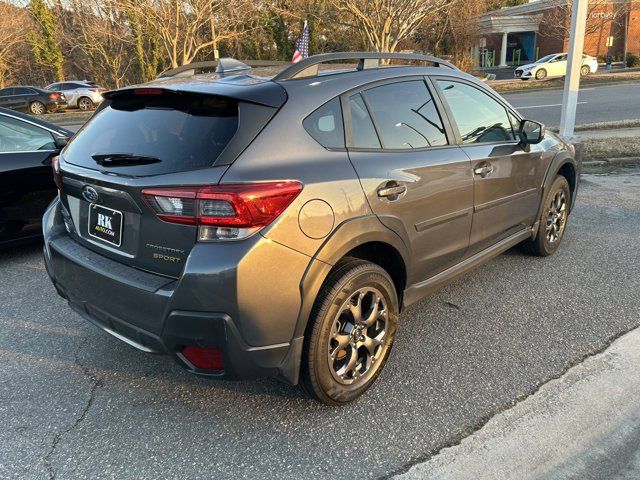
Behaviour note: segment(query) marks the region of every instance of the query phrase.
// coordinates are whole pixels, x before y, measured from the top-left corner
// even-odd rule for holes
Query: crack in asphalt
[[[415,465],[426,462],[436,456],[445,449],[459,445],[464,439],[474,434],[484,427],[493,417],[513,408],[531,396],[536,394],[543,386],[552,381],[557,380],[564,376],[570,369],[581,364],[588,359],[604,352],[618,339],[628,333],[636,329],[640,328],[639,324],[608,337],[599,348],[589,353],[584,354],[577,359],[571,362],[567,362],[562,370],[557,374],[541,382],[528,392],[522,395],[481,417],[475,423],[468,425],[450,439],[439,446],[429,450],[423,454],[411,460],[394,470],[382,476],[378,477],[378,480],[388,480],[398,475],[406,473]]]
[[[79,358],[79,354],[86,342],[86,337],[78,346],[74,353],[74,362],[82,371],[85,377],[90,381],[91,385],[88,398],[86,403],[71,426],[60,432],[57,432],[54,436],[49,450],[43,458],[44,464],[47,471],[49,480],[55,480],[56,474],[52,464],[52,460],[57,448],[63,437],[71,432],[75,429],[84,421],[95,400],[96,393],[98,388],[103,386],[103,381],[90,371],[88,367],[82,364]]]

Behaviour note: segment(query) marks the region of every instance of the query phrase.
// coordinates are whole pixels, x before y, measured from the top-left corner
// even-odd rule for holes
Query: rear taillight
[[[59,192],[62,188],[62,180],[60,170],[60,165],[59,156],[54,156],[52,159],[51,164],[53,172],[53,178],[56,186]]]
[[[49,99],[53,101],[60,99],[60,94],[58,93],[52,93],[49,95]]]
[[[233,240],[246,238],[272,222],[289,206],[302,190],[302,184],[295,181],[278,182],[222,185],[200,187],[166,188],[144,190],[142,194],[147,204],[159,218],[167,222],[194,225],[198,226],[198,241]]]

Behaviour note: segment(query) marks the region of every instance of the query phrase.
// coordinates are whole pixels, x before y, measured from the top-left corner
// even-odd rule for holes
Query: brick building
[[[566,52],[568,48],[570,17],[570,10],[567,6],[567,0],[530,0],[529,3],[490,12],[480,17],[478,41],[472,52],[479,66],[502,66],[529,63],[547,54]],[[640,55],[640,0],[592,0],[589,7],[584,49],[585,54],[602,57],[609,55],[622,59],[628,54]]]

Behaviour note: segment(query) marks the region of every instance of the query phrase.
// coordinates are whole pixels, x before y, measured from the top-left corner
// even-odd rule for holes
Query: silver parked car
[[[65,82],[58,82],[48,85],[46,89],[58,92],[62,92],[66,97],[69,108],[78,108],[81,110],[91,110],[98,106],[103,100],[102,94],[106,89],[92,82],[86,81],[67,81]]]

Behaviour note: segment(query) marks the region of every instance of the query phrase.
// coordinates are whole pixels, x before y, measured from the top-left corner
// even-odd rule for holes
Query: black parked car
[[[51,160],[66,143],[72,132],[24,114],[0,108],[0,247],[8,246],[17,243],[41,238],[41,219],[45,210],[57,192],[51,169]]]
[[[35,115],[41,115],[48,112],[52,113],[56,111],[67,107],[67,100],[63,93],[30,86],[15,86],[5,88],[0,90],[0,107],[26,112]]]

